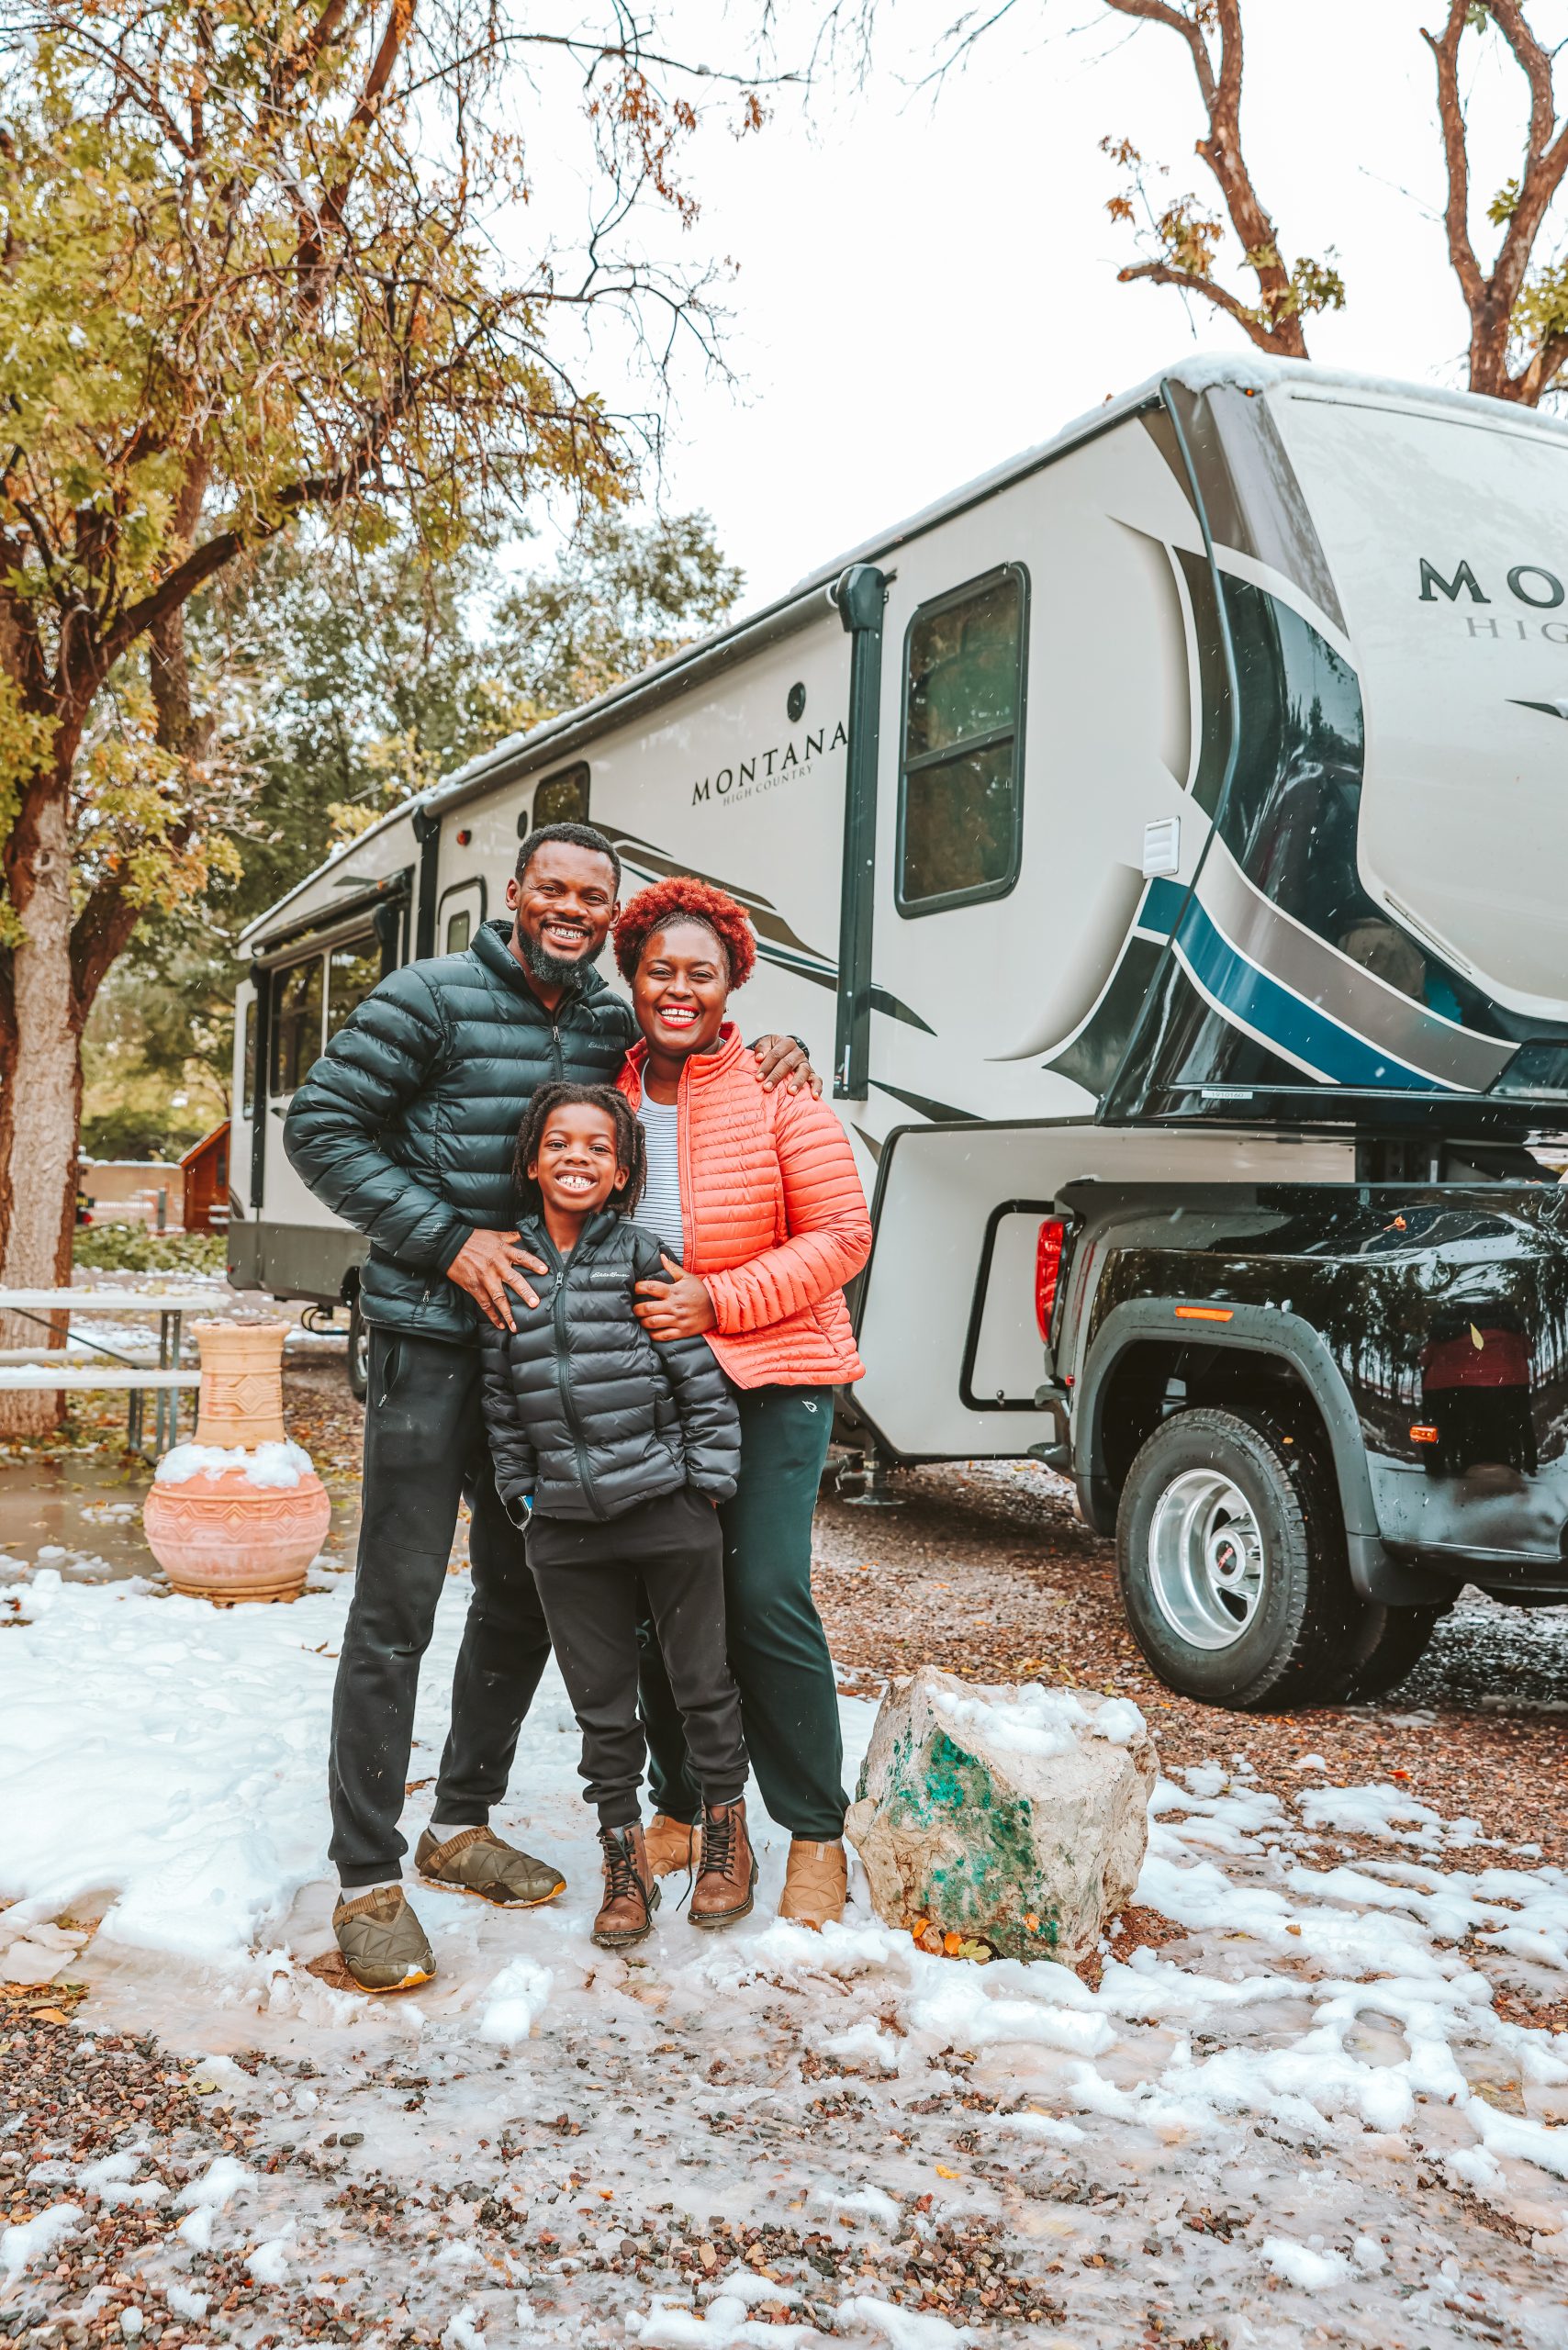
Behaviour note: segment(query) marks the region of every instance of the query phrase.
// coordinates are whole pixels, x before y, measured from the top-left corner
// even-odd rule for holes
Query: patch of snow
[[[74,2232],[83,2216],[82,2206],[63,2200],[48,2207],[27,2221],[9,2225],[0,2232],[0,2272],[10,2277],[17,2277],[48,2260],[62,2239]]]
[[[852,2221],[862,2217],[895,2234],[902,2221],[900,2207],[894,2199],[879,2188],[865,2185],[851,2188],[826,2179],[812,2188],[809,2200],[812,2208]]]
[[[1271,2270],[1283,2280],[1309,2291],[1320,2291],[1344,2279],[1350,2272],[1350,2263],[1343,2255],[1331,2251],[1322,2251],[1293,2239],[1274,2237],[1264,2240],[1260,2255]]]
[[[916,2311],[861,2294],[839,2302],[837,2319],[852,2318],[872,2327],[893,2345],[893,2350],[959,2350],[978,2338],[970,2328],[957,2326],[935,2312]]]
[[[931,1700],[935,1710],[997,1751],[1012,1751],[1048,1759],[1070,1753],[1081,1736],[1097,1736],[1125,1747],[1148,1728],[1140,1710],[1127,1699],[1107,1698],[1087,1707],[1074,1692],[1031,1683],[1015,1687],[979,1687],[960,1697],[946,1690],[932,1690]]]
[[[547,2006],[554,1979],[550,1970],[520,1957],[510,1962],[494,1978],[486,1996],[486,2003],[478,2029],[481,2039],[511,2049],[528,2038]]]
[[[294,2234],[294,2226],[291,2221],[278,2235],[263,2241],[252,2247],[247,2257],[249,2274],[256,2282],[267,2285],[282,2285],[287,2281],[290,2265],[289,2244]]]
[[[192,1442],[174,1446],[159,1460],[154,1481],[162,1484],[183,1483],[201,1475],[219,1476],[229,1472],[241,1472],[250,1485],[266,1488],[293,1488],[314,1468],[310,1454],[290,1439],[264,1442],[253,1448],[223,1448]]]

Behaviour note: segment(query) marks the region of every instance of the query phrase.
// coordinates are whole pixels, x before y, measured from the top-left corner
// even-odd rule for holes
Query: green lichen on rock
[[[1029,1798],[1007,1793],[982,1762],[939,1729],[914,1751],[907,1740],[896,1741],[886,1807],[890,1826],[909,1830],[950,1825],[956,1832],[928,1843],[932,1862],[923,1883],[909,1887],[914,1910],[943,1929],[987,1942],[1004,1955],[1026,1955],[1055,1947],[1059,1932],[1048,1892],[1039,1878]],[[1038,1921],[1033,1929],[1024,1922],[1031,1915]]]
[[[890,1922],[907,1926],[918,1919],[1004,1956],[1075,1958],[1092,1947],[1104,1921],[1129,1898],[1147,1838],[1147,1800],[1155,1774],[1153,1750],[1136,1709],[1108,1714],[1104,1732],[1096,1729],[1098,1702],[1033,1689],[980,1690],[929,1667],[889,1692],[862,1771],[848,1829],[864,1862],[878,1913]]]

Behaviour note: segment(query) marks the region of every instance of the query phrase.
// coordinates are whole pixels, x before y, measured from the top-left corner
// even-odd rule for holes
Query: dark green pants
[[[722,1510],[729,1662],[740,1693],[745,1740],[758,1789],[770,1816],[802,1841],[829,1841],[841,1837],[846,1799],[841,1785],[842,1745],[836,1694],[826,1640],[811,1591],[812,1522],[830,1436],[833,1407],[831,1389],[773,1386],[732,1392],[739,1411],[742,1441],[739,1490]],[[650,1626],[642,1627],[641,1707],[650,1752],[650,1791],[659,1811],[689,1824],[700,1815],[701,1796],[688,1765],[681,1722]]]

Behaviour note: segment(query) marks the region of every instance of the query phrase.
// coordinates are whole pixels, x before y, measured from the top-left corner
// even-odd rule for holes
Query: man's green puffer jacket
[[[518,1222],[510,1173],[517,1131],[536,1088],[554,1080],[610,1085],[637,1031],[630,1009],[591,968],[553,1015],[542,1006],[510,949],[510,920],[482,924],[472,946],[462,953],[411,964],[391,974],[358,1006],[298,1086],[285,1123],[284,1143],[289,1160],[316,1196],[373,1243],[362,1274],[361,1310],[377,1326],[458,1343],[475,1340],[483,1318],[466,1293],[443,1276],[475,1228],[512,1229]]]

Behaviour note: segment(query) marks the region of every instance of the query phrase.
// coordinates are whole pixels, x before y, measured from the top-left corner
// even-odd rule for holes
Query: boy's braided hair
[[[543,1205],[538,1183],[527,1171],[537,1160],[548,1119],[554,1111],[564,1106],[590,1106],[602,1110],[612,1121],[618,1166],[627,1170],[627,1183],[607,1203],[618,1214],[632,1216],[647,1181],[644,1132],[624,1095],[614,1088],[554,1080],[537,1089],[521,1123],[511,1170],[518,1201],[524,1213],[537,1214]]]

